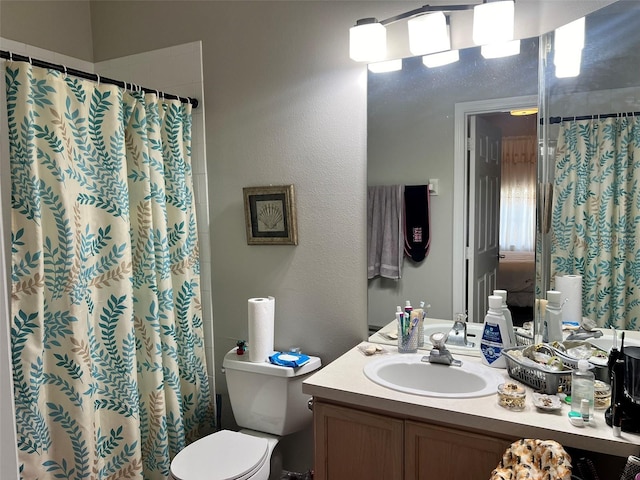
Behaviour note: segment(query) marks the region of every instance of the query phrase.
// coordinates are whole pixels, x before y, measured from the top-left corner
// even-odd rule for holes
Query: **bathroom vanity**
[[[378,385],[362,373],[366,365],[385,355],[399,355],[394,346],[384,345],[382,353],[366,356],[358,345],[303,382],[303,392],[313,397],[315,448],[315,478],[335,480],[359,478],[392,479],[486,479],[499,462],[505,450],[513,441],[523,438],[553,439],[562,444],[574,457],[584,455],[592,459],[600,471],[616,472],[610,479],[616,480],[629,455],[640,455],[640,436],[626,433],[619,438],[614,437],[611,428],[606,425],[603,411],[597,411],[593,425],[581,428],[570,425],[567,416],[570,406],[564,405],[560,411],[541,413],[531,404],[532,390],[527,387],[527,403],[524,411],[511,411],[499,406],[495,395],[472,398],[437,398],[406,393]],[[480,358],[453,353],[455,357],[467,362],[480,362]],[[510,378],[505,370],[495,370],[505,381]]]

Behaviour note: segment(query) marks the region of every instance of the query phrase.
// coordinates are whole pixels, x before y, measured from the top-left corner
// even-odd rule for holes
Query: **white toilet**
[[[171,478],[175,480],[267,480],[270,474],[271,456],[280,437],[302,430],[311,422],[312,414],[308,407],[309,396],[302,393],[302,380],[321,366],[320,358],[313,357],[303,366],[295,368],[279,366],[266,362],[255,363],[249,361],[248,355],[237,355],[235,347],[224,356],[223,366],[225,370],[231,405],[237,424],[244,429],[239,432],[223,430],[202,438],[189,445],[176,455],[171,464]]]

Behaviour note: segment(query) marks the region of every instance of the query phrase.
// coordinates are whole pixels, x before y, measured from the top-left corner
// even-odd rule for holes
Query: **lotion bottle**
[[[480,343],[481,360],[486,365],[496,368],[506,368],[506,361],[502,354],[503,349],[508,348],[513,346],[510,341],[507,323],[502,310],[502,296],[492,295],[488,297],[489,308],[484,320],[482,336]]]
[[[502,311],[506,321],[507,327],[509,334],[511,346],[516,346],[516,339],[513,324],[512,316],[507,304],[507,290],[494,290],[493,294],[502,297]]]
[[[548,302],[546,307],[543,328],[543,342],[549,343],[558,342],[562,342],[563,338],[562,331],[562,325],[561,292],[553,290],[547,291],[547,298]]]

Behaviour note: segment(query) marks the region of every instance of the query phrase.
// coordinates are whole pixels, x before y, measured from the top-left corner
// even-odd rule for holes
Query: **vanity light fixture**
[[[585,37],[585,17],[581,18],[561,27],[557,28],[554,33],[554,63],[556,77],[561,78],[575,77],[579,75],[580,71],[582,51],[584,47]]]
[[[369,64],[368,67],[369,71],[376,73],[384,73],[402,70],[402,59],[395,59],[393,60],[383,61]]]
[[[481,46],[481,53],[484,58],[489,59],[498,58],[516,55],[520,54],[520,40],[512,40],[512,41],[500,43],[484,45]]]
[[[459,60],[459,50],[450,50],[442,52],[423,56],[422,59],[423,64],[428,67],[431,68],[442,66],[456,62]]]
[[[408,20],[409,48],[413,55],[424,55],[449,50],[451,49],[451,44],[449,31],[449,27],[447,23],[447,18],[443,12],[435,12],[414,17]]]
[[[386,28],[374,18],[365,18],[357,21],[356,26],[350,28],[350,58],[356,61],[375,62],[383,60],[386,55]]]
[[[480,4],[474,7],[473,32],[473,40],[476,45],[499,44],[513,40],[514,28],[514,0],[505,0]]]
[[[481,45],[503,43],[513,40],[514,20],[514,0],[501,0],[495,1],[483,0],[482,4],[444,5],[425,5],[419,8],[379,21],[375,18],[366,18],[358,20],[355,26],[350,28],[350,58],[356,61],[369,63],[383,61],[386,56],[386,25],[408,19],[410,50],[415,56],[450,50],[451,46],[448,18],[448,14],[456,11],[473,10],[473,39],[476,44]]]

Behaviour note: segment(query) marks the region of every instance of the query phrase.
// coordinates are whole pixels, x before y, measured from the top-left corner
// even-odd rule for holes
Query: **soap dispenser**
[[[502,308],[502,296],[492,295],[488,297],[489,308],[484,320],[482,336],[480,343],[481,360],[486,365],[496,368],[506,368],[506,361],[502,354],[503,349],[513,346],[510,339],[506,321]]]

